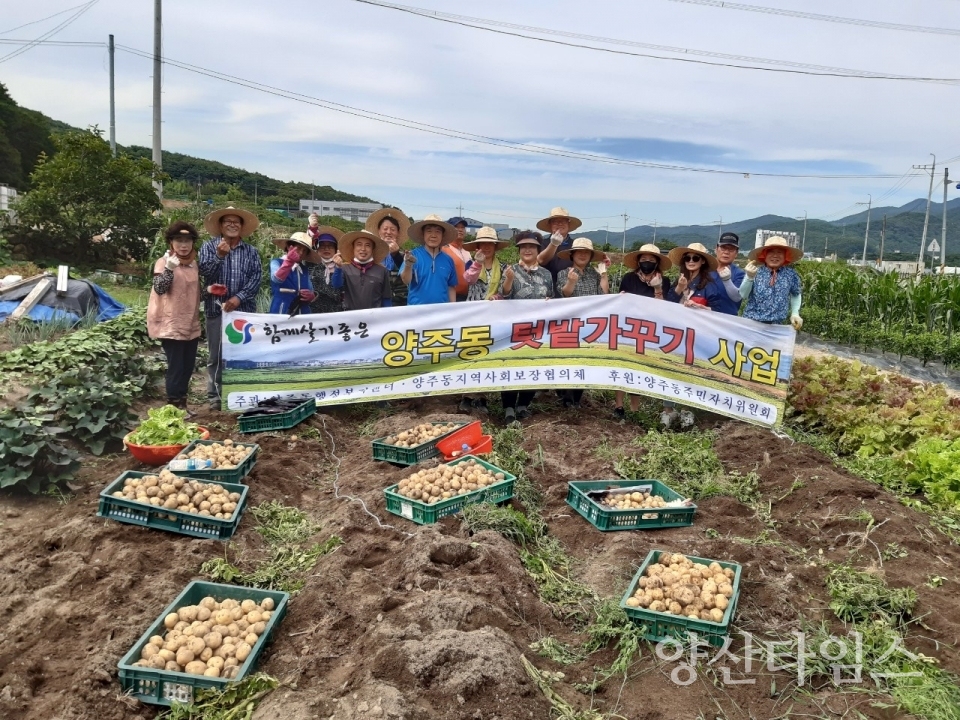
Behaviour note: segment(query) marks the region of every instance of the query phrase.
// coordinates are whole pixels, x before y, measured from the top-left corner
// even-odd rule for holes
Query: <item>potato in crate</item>
[[[567,503],[600,531],[610,531],[642,529],[657,529],[692,525],[697,507],[691,500],[685,498],[657,480],[612,480],[608,481],[576,481],[568,483]]]

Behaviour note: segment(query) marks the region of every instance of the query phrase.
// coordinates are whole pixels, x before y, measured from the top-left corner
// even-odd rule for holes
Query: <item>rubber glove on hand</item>
[[[556,232],[551,235],[551,244],[558,246],[563,242],[564,238],[565,237],[558,232]]]
[[[647,284],[654,288],[658,288],[662,286],[662,277],[660,273],[656,273],[648,282]]]
[[[731,275],[731,271],[729,266],[719,267],[717,271],[719,278],[724,281],[730,279]]]
[[[291,247],[287,252],[284,258],[284,264],[289,264],[291,265],[300,261],[301,257],[301,249],[298,247]]]
[[[802,327],[803,323],[803,319],[797,314],[793,314],[790,318],[790,323],[795,331],[799,331]]]
[[[165,268],[172,271],[181,264],[179,258],[175,255],[168,255],[165,260]]]
[[[745,273],[747,277],[751,278],[751,279],[755,277],[760,266],[754,261],[749,261],[745,268]]]
[[[305,302],[312,302],[316,297],[316,293],[310,290],[304,289],[299,291],[299,295],[300,299]]]

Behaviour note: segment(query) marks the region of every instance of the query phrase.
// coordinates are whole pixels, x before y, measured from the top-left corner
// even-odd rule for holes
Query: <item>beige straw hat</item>
[[[592,254],[590,262],[599,261],[603,259],[604,255],[603,251],[595,250],[592,242],[589,238],[581,237],[573,240],[571,248],[560,252],[556,253],[557,257],[569,260],[572,258],[572,253],[578,250],[590,250]]]
[[[683,254],[692,253],[698,254],[704,257],[709,271],[715,271],[719,265],[718,261],[707,249],[702,243],[691,243],[689,246],[673,248],[668,254],[669,259],[682,270],[684,266],[682,259]]]
[[[638,259],[641,254],[647,254],[657,256],[660,260],[658,268],[658,272],[664,272],[673,266],[672,260],[666,255],[661,252],[658,246],[649,243],[641,246],[638,250],[625,254],[622,261],[625,266],[635,271],[638,266]]]
[[[228,207],[214,211],[205,216],[203,224],[206,231],[212,236],[221,236],[220,220],[225,216],[230,215],[235,215],[241,218],[243,222],[241,228],[240,237],[245,238],[251,236],[256,230],[259,225],[259,220],[255,214],[249,211],[242,209],[229,206]]]
[[[496,252],[511,245],[509,241],[500,240],[495,229],[485,226],[479,229],[474,239],[463,242],[464,247],[476,245],[480,243],[487,243],[492,242],[496,244]]]
[[[550,221],[555,218],[565,218],[569,220],[569,228],[568,232],[572,232],[581,227],[582,223],[580,219],[570,215],[568,211],[562,207],[556,207],[551,210],[550,215],[537,223],[536,227],[545,232],[551,232]]]
[[[803,253],[799,248],[791,247],[787,241],[781,236],[774,236],[767,239],[763,247],[752,250],[748,255],[749,261],[756,261],[765,250],[772,248],[780,248],[784,250],[787,259],[787,263],[792,263],[802,259]]]
[[[402,243],[407,236],[410,225],[409,219],[403,211],[398,208],[392,207],[386,207],[371,214],[366,221],[364,229],[369,232],[379,236],[379,229],[384,219],[389,218],[394,220],[399,224],[398,236],[398,240]]]
[[[340,238],[338,246],[339,253],[345,263],[351,263],[354,257],[354,243],[357,239],[364,238],[373,241],[373,258],[375,263],[382,263],[389,253],[389,248],[386,242],[374,233],[364,230],[350,232],[345,234]]]
[[[272,241],[280,250],[285,251],[288,243],[295,243],[305,248],[309,252],[302,259],[303,262],[314,263],[319,263],[323,261],[317,252],[313,250],[311,238],[304,232],[295,232],[289,238],[285,237],[274,238]]]
[[[407,234],[410,239],[423,245],[423,228],[428,225],[437,225],[443,229],[443,236],[442,245],[448,244],[458,237],[456,228],[445,221],[439,216],[435,214],[426,215],[424,219],[410,226]]]

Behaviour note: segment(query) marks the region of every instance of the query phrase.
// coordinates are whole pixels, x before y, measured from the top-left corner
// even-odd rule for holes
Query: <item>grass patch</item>
[[[222,692],[215,689],[201,689],[196,691],[193,703],[189,705],[175,704],[167,711],[160,714],[157,720],[246,720],[251,718],[254,710],[261,700],[279,685],[277,680],[263,673],[259,673],[236,683],[229,683]]]
[[[214,558],[203,563],[200,570],[214,581],[294,593],[300,590],[305,583],[305,576],[316,564],[320,557],[331,552],[344,543],[340,536],[332,536],[324,542],[313,544],[305,548],[301,546],[320,530],[320,525],[316,524],[301,510],[283,505],[277,501],[272,501],[250,509],[259,524],[256,530],[269,546],[269,557],[247,570],[229,561],[228,548],[223,558]]]
[[[915,591],[911,588],[889,588],[881,577],[875,574],[854,568],[849,565],[844,564],[831,567],[826,576],[826,584],[831,596],[830,608],[838,618],[846,622],[862,622],[880,620],[892,623],[901,623],[911,615],[918,599]]]

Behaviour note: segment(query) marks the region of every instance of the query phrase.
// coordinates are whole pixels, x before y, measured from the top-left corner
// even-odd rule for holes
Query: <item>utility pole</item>
[[[255,177],[255,205],[259,204],[258,203],[258,181]]]
[[[949,182],[949,168],[944,168],[944,196],[942,210],[942,228],[940,248],[940,257],[941,273],[944,273],[945,259],[945,253],[947,226],[947,201],[948,203],[947,193]]]
[[[624,226],[622,246],[622,253],[625,253],[626,231],[627,227],[628,216],[626,210],[622,216],[624,220]]]
[[[867,222],[864,240],[864,245],[862,259],[862,266],[866,267],[867,247],[870,223],[870,212],[872,205],[872,195],[868,195],[869,200],[867,204],[868,205],[867,216]],[[858,205],[863,205],[862,201],[861,203],[855,203]]]
[[[605,246],[609,246],[609,224],[608,224],[606,225],[605,226]]]
[[[924,256],[929,218],[933,187],[933,183],[936,164],[935,154],[931,153],[934,159],[933,164],[929,166],[912,166],[916,169],[930,170],[931,176],[924,223],[918,259],[918,274],[923,273],[924,261]]]
[[[154,0],[155,9],[154,26],[153,88],[153,139],[152,160],[155,165],[162,168],[161,121],[161,72],[162,68],[161,51],[162,15],[162,0]],[[163,197],[163,190],[161,182],[155,181],[154,186],[161,201]]]
[[[828,251],[828,236],[825,236],[824,241],[824,250],[823,259],[826,260]]]
[[[463,216],[463,212],[462,203],[461,201],[458,207],[458,217],[462,218]]]
[[[723,228],[722,220],[722,216],[720,216],[719,221],[718,241],[719,243],[719,240],[722,235],[722,226]]]
[[[655,218],[654,223],[654,224],[653,244],[656,244],[657,226],[657,221]]]
[[[805,239],[807,224],[807,212],[805,209],[804,222],[802,239],[801,246],[801,250],[803,254],[805,250]]]
[[[883,220],[880,241],[880,250],[878,262],[878,265],[882,265],[884,248],[885,238],[886,215],[884,213]]]
[[[114,37],[111,33],[108,37],[109,71],[109,122],[110,144],[112,156],[116,158],[116,136],[115,113],[115,87],[114,64],[115,53],[114,42]]]

